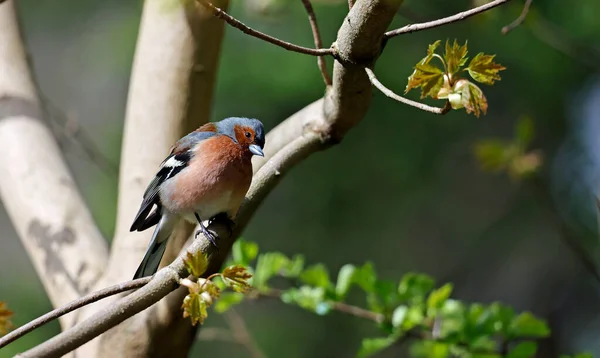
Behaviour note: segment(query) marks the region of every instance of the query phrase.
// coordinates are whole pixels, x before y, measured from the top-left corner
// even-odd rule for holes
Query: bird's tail
[[[170,218],[168,214],[164,214],[161,218],[155,229],[151,240],[145,255],[136,272],[133,278],[134,279],[140,278],[153,275],[157,271],[163,255],[165,251],[168,240],[173,230],[175,224],[173,218]]]

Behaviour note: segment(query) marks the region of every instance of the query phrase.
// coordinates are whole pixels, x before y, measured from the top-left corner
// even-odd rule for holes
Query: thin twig
[[[236,341],[245,347],[249,353],[253,358],[265,358],[266,356],[261,350],[256,343],[252,338],[246,325],[243,318],[234,309],[230,309],[225,315],[225,317]]]
[[[299,46],[279,39],[250,28],[221,9],[206,0],[197,0],[198,3],[211,11],[213,15],[223,20],[234,27],[249,35],[273,44],[290,51],[316,56],[332,55],[333,53],[332,48],[319,49],[315,49]]]
[[[145,285],[150,281],[151,277],[146,277],[115,285],[90,293],[65,305],[47,313],[33,320],[4,336],[0,340],[0,348],[5,346],[24,335],[36,329],[41,326],[77,309],[110,296],[141,287]]]
[[[390,38],[401,34],[414,32],[432,28],[463,20],[474,15],[484,12],[511,0],[496,0],[480,6],[451,16],[428,22],[414,24],[410,24],[401,28],[386,32],[384,36],[386,38]]]
[[[372,84],[384,94],[388,97],[400,102],[417,108],[431,113],[438,114],[442,115],[447,113],[451,108],[447,101],[445,107],[441,108],[437,107],[433,107],[425,104],[408,99],[397,94],[392,91],[384,86],[376,77],[373,71],[369,68],[364,68]]]
[[[332,302],[332,309],[336,311],[340,312],[357,317],[367,319],[378,323],[383,322],[384,318],[382,314],[378,313],[356,306],[351,305],[341,302]],[[261,296],[277,298],[281,298],[283,291],[279,289],[274,288],[270,288],[269,290],[257,292],[258,295]]]
[[[310,0],[301,0],[307,12],[313,35],[315,46],[318,50],[319,49],[323,48],[322,40],[318,26],[315,13]],[[325,59],[323,56],[319,56],[317,60],[318,66],[321,72],[324,81],[326,86],[330,86],[332,83],[332,79],[328,72]]]
[[[501,31],[505,36],[506,34],[522,24],[526,18],[533,0],[526,0],[526,1],[521,13],[518,18],[514,20],[511,24],[504,26]]]

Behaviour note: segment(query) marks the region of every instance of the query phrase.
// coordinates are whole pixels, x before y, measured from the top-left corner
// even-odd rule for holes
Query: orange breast
[[[207,219],[221,212],[225,212],[232,216],[236,213],[250,185],[252,177],[252,166],[250,156],[236,143],[226,136],[219,136],[202,141],[198,146],[195,154],[188,166],[177,175],[161,194],[163,205],[169,210],[175,212],[182,212],[198,211],[203,219]]]

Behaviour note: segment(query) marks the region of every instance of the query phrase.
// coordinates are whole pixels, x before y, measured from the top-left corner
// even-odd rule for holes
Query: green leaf
[[[462,46],[459,45],[456,40],[456,38],[451,46],[447,39],[446,41],[444,58],[446,63],[449,74],[453,75],[459,71],[461,67],[465,64],[468,58],[466,57],[468,52],[467,49],[467,42]]]
[[[331,288],[332,286],[327,268],[322,264],[317,264],[307,268],[301,273],[299,277],[302,282],[306,284],[327,289]]]
[[[244,239],[238,239],[233,245],[232,250],[232,254],[233,260],[235,264],[239,264],[245,266],[249,266],[252,261],[257,257],[259,251],[259,247],[257,243],[243,240]]]
[[[527,147],[533,139],[534,133],[534,125],[533,120],[529,117],[523,117],[516,123],[516,136],[517,140],[523,148]]]
[[[518,344],[511,350],[507,356],[507,358],[529,358],[534,357],[537,351],[537,345],[535,342],[527,341],[526,342],[522,342]]]
[[[479,53],[472,59],[467,68],[469,73],[473,79],[481,83],[491,85],[497,80],[501,79],[498,72],[507,68],[503,66],[494,62],[493,62],[495,55],[486,55],[483,53]]]
[[[223,280],[227,286],[231,287],[235,292],[245,293],[249,291],[251,287],[248,281],[252,278],[252,274],[244,267],[240,265],[234,265],[227,267],[223,270],[222,275]]]
[[[238,304],[242,302],[244,297],[244,294],[236,292],[226,292],[220,295],[222,296],[215,302],[214,306],[214,310],[219,313],[222,313],[228,310],[233,306]]]
[[[507,145],[503,142],[498,140],[490,139],[476,143],[474,147],[474,152],[482,170],[492,172],[499,172],[505,169],[508,164],[510,158],[507,155]]]
[[[295,255],[292,259],[288,261],[286,265],[280,270],[280,274],[285,277],[292,278],[296,278],[302,273],[304,266],[304,257],[301,255]]]
[[[422,324],[425,320],[424,309],[425,308],[423,304],[417,304],[415,305],[409,306],[407,311],[406,316],[402,324],[402,330],[407,331],[417,326]]]
[[[340,268],[338,273],[336,285],[335,290],[336,295],[340,300],[344,298],[347,294],[352,284],[354,275],[356,271],[356,267],[351,264],[346,264]]]
[[[434,288],[435,282],[431,277],[423,274],[408,273],[403,276],[398,287],[398,292],[400,300],[407,302],[412,302],[414,303],[423,302],[426,295]]]
[[[467,309],[463,303],[457,300],[447,298],[439,309],[434,310],[441,319],[441,325],[439,331],[439,337],[447,337],[453,335],[465,335],[466,319],[466,313]],[[430,313],[430,317],[434,317],[434,315]]]
[[[196,325],[198,323],[202,324],[207,316],[207,309],[208,305],[201,293],[195,292],[190,292],[184,299],[182,304],[183,314],[184,318],[190,317],[191,323],[192,325]]]
[[[529,312],[525,312],[520,314],[512,320],[509,330],[509,334],[513,337],[542,338],[549,336],[550,330],[546,323],[542,320],[539,319]]]
[[[374,293],[375,289],[375,284],[377,280],[377,276],[374,268],[372,262],[367,262],[361,267],[357,268],[353,276],[353,282],[360,287],[366,292],[369,293],[369,292]]]
[[[439,92],[444,82],[444,72],[439,68],[428,63],[424,64],[419,63],[415,66],[415,70],[409,77],[407,86],[405,90],[405,94],[408,93],[411,89],[421,87],[421,93],[420,98],[430,97],[436,99]]]
[[[290,261],[288,257],[281,253],[277,252],[270,252],[259,255],[256,265],[254,276],[252,280],[252,285],[259,290],[267,288],[267,283],[269,279],[278,273],[289,264]]]
[[[376,312],[383,313],[386,315],[390,314],[398,305],[401,301],[398,294],[396,283],[390,280],[376,280],[374,287],[374,291],[368,296],[369,307]]]
[[[427,300],[427,306],[428,310],[432,310],[434,311],[442,307],[446,301],[450,296],[453,290],[453,286],[450,282],[431,292]]]
[[[322,304],[330,304],[325,301],[325,290],[321,287],[302,286],[299,288],[292,288],[284,291],[281,295],[281,300],[287,304],[295,304],[310,311],[320,314],[325,314],[329,312],[329,309],[325,309]]]
[[[393,312],[391,321],[393,326],[397,327],[401,326],[405,319],[407,315],[408,311],[408,307],[404,305],[401,305],[396,308]]]
[[[368,357],[373,355],[389,347],[396,341],[396,337],[392,336],[381,338],[367,338],[363,339],[361,345],[360,349],[358,353],[358,357]]]
[[[448,344],[441,342],[437,342],[429,340],[425,341],[418,341],[411,345],[410,352],[410,357],[421,358],[447,358],[455,356],[455,355],[451,355],[450,348]],[[465,355],[456,355],[461,357]]]
[[[186,267],[188,272],[195,277],[199,277],[206,271],[208,264],[208,260],[203,252],[199,251],[194,254],[188,251],[184,259],[184,263]]]
[[[503,305],[499,303],[495,302],[490,305],[485,311],[483,316],[484,319],[488,320],[489,324],[492,326],[490,331],[493,333],[499,333],[505,335],[507,335],[509,331],[511,323],[514,319],[515,315],[513,308]]]

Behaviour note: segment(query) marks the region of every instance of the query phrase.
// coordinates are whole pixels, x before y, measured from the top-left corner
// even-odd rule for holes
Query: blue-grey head
[[[243,147],[247,148],[253,155],[264,156],[263,150],[265,142],[265,133],[263,124],[258,119],[239,117],[230,117],[215,123],[217,132],[229,136]]]

